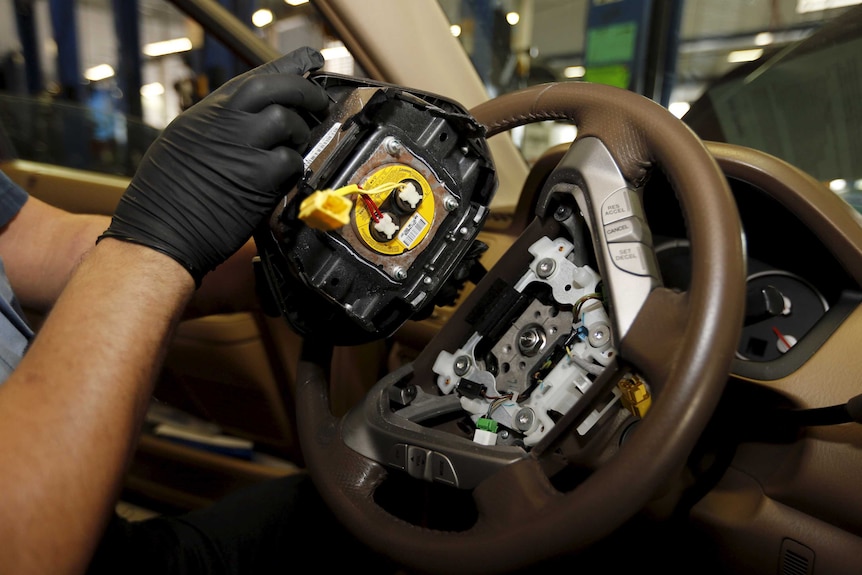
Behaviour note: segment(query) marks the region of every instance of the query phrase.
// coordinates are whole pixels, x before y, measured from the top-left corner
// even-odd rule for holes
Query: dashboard
[[[761,380],[773,380],[787,375],[804,363],[837,328],[862,299],[862,290],[811,229],[783,205],[753,185],[731,177],[730,183],[742,220],[747,254],[747,292],[745,320],[733,368],[734,375]],[[647,216],[654,233],[656,253],[665,286],[683,291],[688,288],[691,265],[689,244],[681,224],[679,208],[667,182],[659,175],[647,184],[645,192]]]

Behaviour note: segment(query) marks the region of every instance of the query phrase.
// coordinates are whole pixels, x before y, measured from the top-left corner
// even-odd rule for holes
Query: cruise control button
[[[602,224],[609,224],[626,218],[633,217],[643,219],[643,211],[640,199],[635,191],[627,189],[621,189],[609,195],[602,206],[601,214]]]
[[[457,479],[454,468],[450,460],[445,455],[435,452],[431,452],[429,460],[429,466],[433,480],[439,482],[454,486],[457,486]]]
[[[413,446],[408,446],[407,452],[406,471],[412,476],[418,478],[424,478],[428,459],[429,451],[425,449]]]
[[[658,277],[654,256],[651,250],[643,244],[635,242],[626,242],[624,243],[618,243],[608,244],[609,254],[612,262],[619,268],[629,273],[637,275]]]
[[[608,243],[619,242],[647,242],[651,241],[651,234],[648,227],[646,227],[641,219],[634,217],[630,217],[604,226],[605,237]]]

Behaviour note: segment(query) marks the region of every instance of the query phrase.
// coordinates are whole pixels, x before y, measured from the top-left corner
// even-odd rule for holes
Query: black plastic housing
[[[484,130],[461,105],[443,97],[398,86],[334,74],[318,73],[309,76],[326,90],[332,101],[326,117],[308,118],[312,131],[304,176],[275,209],[266,228],[255,235],[264,274],[276,308],[296,332],[340,345],[354,345],[387,337],[410,318],[427,312],[444,286],[451,301],[452,281],[464,282],[465,271],[484,250],[475,239],[484,222],[497,184],[495,169],[484,136]],[[426,182],[425,211],[428,229],[419,243],[398,253],[387,253],[390,247],[365,238],[356,217],[360,202],[356,200],[348,227],[330,231],[315,230],[298,219],[299,205],[311,192],[360,183],[384,168],[407,166]]]

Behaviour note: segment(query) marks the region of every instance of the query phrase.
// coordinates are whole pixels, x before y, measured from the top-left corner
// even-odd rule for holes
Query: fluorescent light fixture
[[[140,92],[141,96],[145,98],[149,98],[156,97],[161,95],[165,93],[164,87],[161,83],[157,82],[141,85]]]
[[[517,25],[520,20],[520,13],[513,11],[506,14],[506,19],[508,23],[512,26]]]
[[[192,49],[192,43],[189,38],[185,37],[158,42],[150,43],[143,46],[143,53],[148,56],[153,57],[157,57],[182,52],[188,51]]]
[[[861,0],[797,0],[797,6],[796,11],[801,14],[805,13],[849,6],[859,4]]]
[[[760,46],[766,46],[772,44],[774,41],[774,35],[770,32],[761,32],[756,35],[754,41],[755,45]]]
[[[259,28],[262,28],[270,24],[274,20],[273,14],[270,10],[266,9],[261,9],[254,12],[252,16],[252,23]]]
[[[343,58],[347,58],[351,57],[349,50],[344,46],[333,46],[335,47],[324,48],[319,51],[327,61],[332,60]]]
[[[450,32],[454,37],[458,37],[462,34],[462,29],[460,25],[454,24],[450,26]]]
[[[860,191],[862,191],[862,179],[856,179],[853,186],[855,190]]]
[[[831,191],[838,193],[842,193],[847,191],[848,183],[845,179],[834,179],[829,182],[829,187]]]
[[[678,102],[672,102],[668,105],[668,109],[676,118],[681,118],[687,113],[691,106],[688,102],[680,101]]]
[[[733,51],[728,54],[727,61],[730,63],[740,63],[753,61],[759,59],[763,54],[763,50],[761,47],[756,49],[742,50]]]
[[[308,2],[308,0],[284,0],[285,3],[292,6],[299,6]]]
[[[570,66],[565,68],[563,73],[566,78],[580,78],[584,77],[586,70],[584,66]]]
[[[114,69],[109,64],[101,64],[90,68],[85,71],[84,75],[86,79],[93,82],[109,78],[115,75]]]

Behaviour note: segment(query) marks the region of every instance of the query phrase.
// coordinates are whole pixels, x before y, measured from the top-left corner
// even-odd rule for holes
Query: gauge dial
[[[738,358],[755,361],[770,361],[778,358],[792,349],[826,312],[829,307],[824,297],[810,282],[795,274],[777,270],[767,270],[747,277],[747,295],[745,321],[737,353]]]

